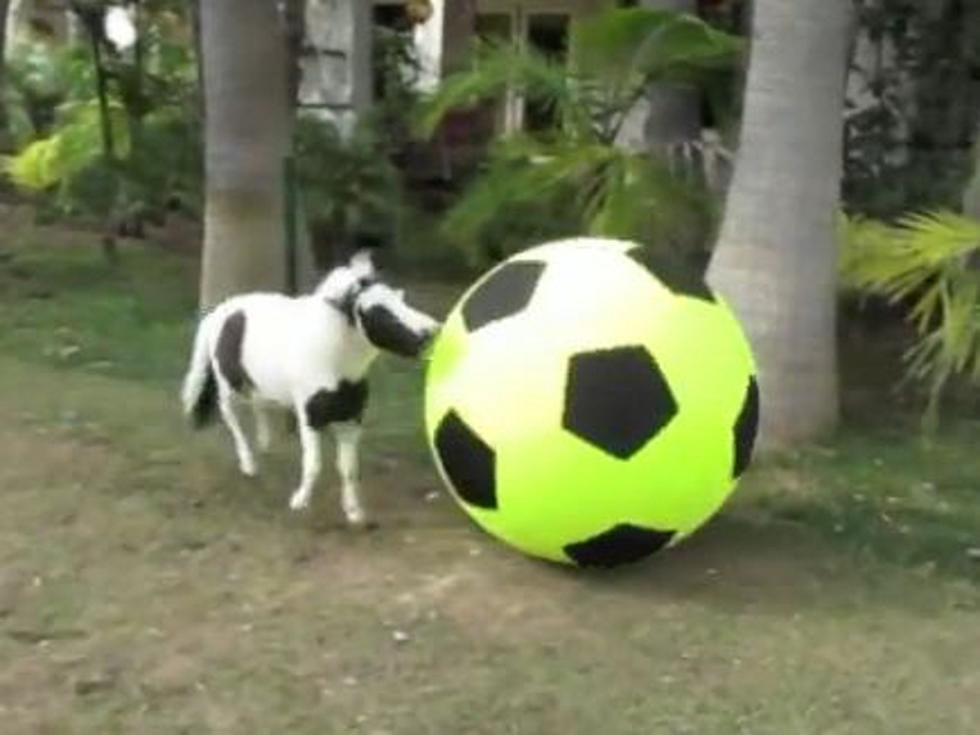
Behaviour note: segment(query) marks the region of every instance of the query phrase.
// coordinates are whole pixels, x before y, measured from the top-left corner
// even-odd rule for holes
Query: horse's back
[[[294,298],[274,293],[250,293],[229,298],[212,312],[211,354],[224,378],[238,392],[259,400],[291,406],[304,395],[322,389],[333,389],[340,381],[363,377],[374,355],[374,351],[339,310],[313,297]]]

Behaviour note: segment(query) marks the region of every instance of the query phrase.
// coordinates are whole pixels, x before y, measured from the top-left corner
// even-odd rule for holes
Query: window
[[[511,13],[497,12],[477,14],[475,20],[475,36],[484,41],[506,41],[511,39],[513,34],[513,17]]]
[[[532,48],[552,59],[562,62],[567,61],[572,10],[564,11],[560,8],[552,11],[552,7],[561,3],[529,3],[506,2],[499,0],[485,0],[480,4],[484,11],[477,13],[475,32],[477,37],[484,40],[512,41],[520,48]],[[534,131],[546,130],[558,123],[554,110],[548,106],[524,100],[511,91],[497,114],[498,127],[508,130],[524,129]]]

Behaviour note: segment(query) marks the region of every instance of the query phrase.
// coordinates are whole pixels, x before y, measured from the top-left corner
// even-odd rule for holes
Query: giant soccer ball
[[[574,239],[545,244],[510,258],[480,279],[453,308],[430,353],[425,399],[427,433],[440,474],[463,509],[487,532],[530,555],[583,566],[611,566],[636,561],[691,534],[719,509],[749,463],[758,424],[759,398],[751,350],[733,313],[696,274],[636,243],[599,239]]]

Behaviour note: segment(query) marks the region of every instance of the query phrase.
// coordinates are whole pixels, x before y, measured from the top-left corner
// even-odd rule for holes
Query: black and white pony
[[[264,451],[271,445],[269,409],[285,408],[295,413],[302,450],[302,478],[289,503],[294,511],[308,506],[321,466],[320,430],[330,427],[337,444],[337,467],[342,483],[342,508],[350,525],[361,525],[367,520],[359,498],[358,446],[361,432],[361,420],[368,396],[367,371],[382,350],[406,357],[418,357],[440,327],[433,318],[405,304],[403,293],[379,281],[369,253],[361,250],[345,264],[330,271],[312,294],[296,298],[272,293],[251,293],[232,297],[217,306],[200,322],[182,392],[183,410],[197,428],[210,424],[217,408],[233,439],[240,469],[248,477],[258,473],[255,458],[240,419],[239,408],[249,404],[254,415],[258,447]]]

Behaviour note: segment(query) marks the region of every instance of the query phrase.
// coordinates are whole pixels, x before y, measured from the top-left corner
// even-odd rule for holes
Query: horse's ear
[[[375,272],[375,267],[373,259],[373,251],[364,249],[355,252],[350,259],[349,264],[351,269],[357,277],[361,278],[373,276]]]
[[[336,243],[331,250],[331,256],[330,269],[353,266],[358,262],[363,263],[369,260],[372,266],[368,274],[373,274],[377,263],[376,254],[386,246],[386,242],[384,238],[372,232],[364,230],[356,230]],[[365,258],[364,253],[374,254]]]

